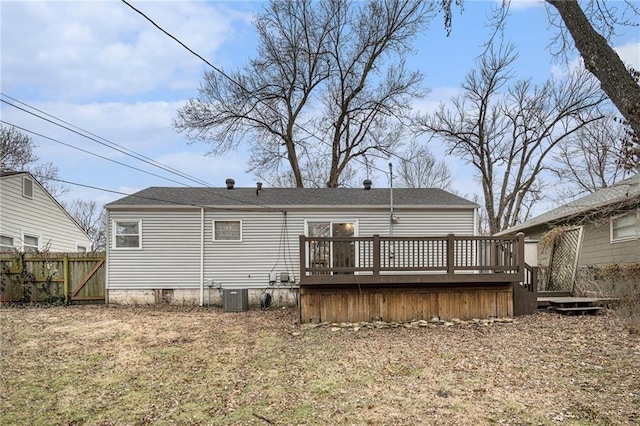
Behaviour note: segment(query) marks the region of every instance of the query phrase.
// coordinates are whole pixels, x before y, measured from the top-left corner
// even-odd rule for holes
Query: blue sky
[[[225,178],[232,177],[238,186],[254,186],[257,179],[246,172],[247,156],[241,151],[217,158],[204,156],[209,146],[202,144],[190,144],[170,126],[176,111],[187,99],[195,96],[204,71],[209,67],[120,1],[0,1],[1,28],[1,89],[2,93],[115,143],[216,186],[223,186]],[[229,70],[242,66],[255,54],[256,40],[251,22],[252,13],[264,7],[259,1],[131,1],[133,5],[214,65]],[[455,10],[452,35],[446,37],[441,16],[432,22],[427,32],[416,41],[416,53],[408,64],[427,75],[424,83],[432,92],[415,106],[425,111],[456,94],[465,75],[474,65],[490,30],[486,27],[485,18],[495,2],[466,0],[463,14]],[[54,163],[64,180],[129,193],[150,186],[173,186],[178,184],[107,161],[32,134],[41,161]],[[545,5],[535,1],[516,1],[513,5],[505,36],[517,46],[520,56],[516,64],[517,77],[543,81],[558,68],[547,48],[553,34],[549,26]],[[172,175],[2,103],[0,109],[2,120],[54,139],[189,185],[197,184]],[[613,41],[623,60],[640,69],[640,34],[636,28],[620,35]],[[469,166],[452,158],[447,158],[454,170],[456,191],[470,196],[469,189],[476,187]],[[63,200],[81,198],[106,203],[122,196],[67,184],[70,190]],[[376,186],[388,186],[386,176],[377,176]],[[430,147],[436,155],[443,155],[441,147],[434,145]],[[3,95],[5,101],[17,103]]]

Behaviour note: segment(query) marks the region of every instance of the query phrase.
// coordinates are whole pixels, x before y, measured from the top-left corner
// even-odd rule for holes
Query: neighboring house
[[[90,251],[92,247],[92,240],[80,226],[68,213],[29,172],[10,172],[2,171],[0,175],[0,251],[38,251],[47,250],[51,252],[83,252]]]
[[[595,270],[604,266],[613,264],[626,265],[640,263],[640,174],[573,201],[504,231],[496,235],[512,235],[518,232],[523,232],[527,239],[538,240],[546,244],[539,244],[538,257],[540,265],[549,269],[546,278],[539,283],[554,290],[585,291],[597,291],[597,288],[589,288],[588,281],[594,281],[588,275],[588,268]]]
[[[108,221],[107,270],[108,303],[154,303],[159,301],[205,305],[219,301],[217,288],[230,289],[249,289],[249,298],[255,303],[261,292],[275,282],[277,288],[284,280],[284,286],[300,283],[300,236],[318,237],[401,236],[417,236],[476,235],[478,205],[440,189],[392,189],[384,189],[279,188],[234,188],[230,182],[228,188],[190,188],[152,187],[106,205]],[[346,265],[357,265],[356,253],[347,253]],[[277,297],[289,297],[284,291]]]

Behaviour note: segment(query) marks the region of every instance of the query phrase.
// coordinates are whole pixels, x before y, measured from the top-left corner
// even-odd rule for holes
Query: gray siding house
[[[528,239],[545,241],[545,236],[551,236],[545,244],[539,244],[537,254],[540,265],[550,269],[540,284],[551,283],[563,290],[590,290],[587,282],[595,280],[587,270],[612,264],[627,265],[640,262],[640,174],[632,177],[566,204],[504,231],[496,235],[514,235],[518,232],[523,232]]]
[[[107,303],[147,304],[161,301],[179,304],[198,304],[219,303],[218,287],[225,289],[249,288],[249,298],[254,304],[264,288],[275,285],[283,291],[274,294],[275,300],[292,297],[289,288],[298,281],[300,272],[299,235],[331,237],[386,235],[409,236],[474,235],[477,228],[477,205],[440,189],[394,189],[392,197],[390,189],[266,188],[232,188],[190,188],[152,187],[106,205],[108,221],[107,274]]]
[[[0,251],[18,250],[23,251],[34,251],[47,250],[53,252],[83,252],[91,250],[92,240],[73,218],[68,213],[29,172],[0,172]]]

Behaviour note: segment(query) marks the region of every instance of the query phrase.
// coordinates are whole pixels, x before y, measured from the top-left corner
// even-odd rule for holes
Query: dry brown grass
[[[468,425],[497,424],[520,425],[628,425],[640,423],[640,338],[630,334],[613,315],[563,317],[550,313],[518,318],[513,324],[467,325],[436,328],[392,328],[331,331],[330,327],[302,330],[295,325],[295,309],[225,313],[218,309],[182,309],[166,307],[73,307],[1,309],[1,362],[0,422],[10,425],[86,424],[90,425],[199,424],[366,425]]]

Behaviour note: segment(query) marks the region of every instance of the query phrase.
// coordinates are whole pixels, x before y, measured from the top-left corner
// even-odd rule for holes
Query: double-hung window
[[[611,242],[619,242],[640,239],[640,209],[635,210],[622,215],[611,218]]]
[[[114,249],[142,249],[142,220],[114,220],[113,225],[113,235]]]

